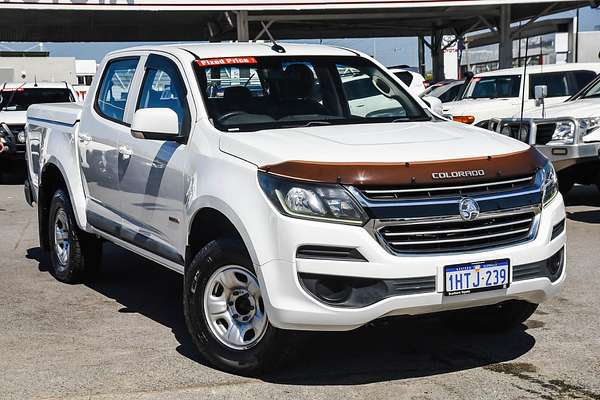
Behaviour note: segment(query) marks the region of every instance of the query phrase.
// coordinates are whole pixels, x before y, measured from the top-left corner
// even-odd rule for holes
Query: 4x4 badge
[[[459,204],[459,212],[462,219],[466,221],[470,221],[474,220],[479,216],[480,210],[478,203],[474,199],[466,197],[461,200]]]

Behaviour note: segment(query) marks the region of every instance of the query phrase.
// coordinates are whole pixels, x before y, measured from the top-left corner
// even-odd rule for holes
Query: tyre
[[[49,209],[48,228],[50,255],[53,275],[59,280],[66,283],[78,283],[91,278],[96,274],[101,263],[102,241],[80,230],[77,225],[69,197],[63,189],[57,189],[52,198]]]
[[[242,243],[236,240],[223,239],[210,242],[198,252],[186,270],[184,278],[184,311],[187,327],[195,345],[204,358],[217,368],[225,371],[243,375],[255,375],[277,367],[288,357],[285,350],[294,346],[288,346],[291,335],[270,325],[266,313],[259,284],[249,256]]]
[[[455,311],[445,315],[445,321],[456,329],[490,333],[506,331],[515,328],[528,319],[537,309],[538,305],[524,301],[516,300],[512,300],[494,305]]]

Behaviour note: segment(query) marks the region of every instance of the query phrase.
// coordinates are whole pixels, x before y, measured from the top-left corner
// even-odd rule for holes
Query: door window
[[[158,108],[167,108],[172,110],[177,114],[179,123],[179,135],[186,134],[189,129],[189,110],[186,98],[187,92],[185,86],[177,69],[169,60],[161,56],[150,56],[146,68],[146,72],[142,86],[137,109]]]
[[[591,82],[596,77],[596,73],[591,71],[579,70],[581,71],[573,71],[571,72],[573,79],[574,83],[573,94],[578,92]]]
[[[529,79],[529,95],[530,99],[535,98],[535,86],[543,85],[547,86],[547,98],[556,97],[563,97],[572,95],[569,85],[568,78],[568,72],[564,72],[560,72],[537,74],[532,74]]]
[[[106,67],[100,86],[97,97],[95,107],[97,112],[104,117],[117,122],[124,122],[125,109],[131,85],[139,59],[133,58],[131,59],[121,59],[113,61]]]

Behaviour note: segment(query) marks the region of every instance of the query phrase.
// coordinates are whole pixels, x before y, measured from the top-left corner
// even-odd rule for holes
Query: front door
[[[104,68],[101,80],[98,85],[97,94],[92,103],[92,107],[86,107],[82,116],[78,142],[80,163],[83,174],[82,179],[87,195],[87,221],[97,228],[115,236],[119,236],[120,222],[119,210],[120,200],[117,170],[118,146],[119,137],[129,133],[130,129],[128,125],[126,112],[130,98],[130,89],[140,57],[131,57],[109,61]]]
[[[185,226],[183,209],[184,199],[184,155],[186,148],[185,141],[190,130],[191,118],[190,101],[187,88],[180,69],[175,61],[166,57],[152,54],[147,58],[144,68],[144,75],[137,98],[135,109],[166,108],[172,109],[179,117],[179,139],[168,138],[164,140],[135,138],[130,134],[121,136],[119,146],[120,152],[118,161],[119,183],[121,194],[121,208],[123,212],[122,231],[123,239],[176,263],[182,264]]]

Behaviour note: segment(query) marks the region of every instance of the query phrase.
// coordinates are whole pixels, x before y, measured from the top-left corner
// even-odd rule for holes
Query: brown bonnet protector
[[[544,156],[533,148],[522,151],[499,155],[470,158],[415,162],[394,163],[340,162],[289,161],[271,165],[262,166],[259,170],[280,176],[307,181],[363,186],[379,186],[412,184],[419,185],[442,185],[450,183],[472,183],[530,175],[544,166],[546,160]]]

